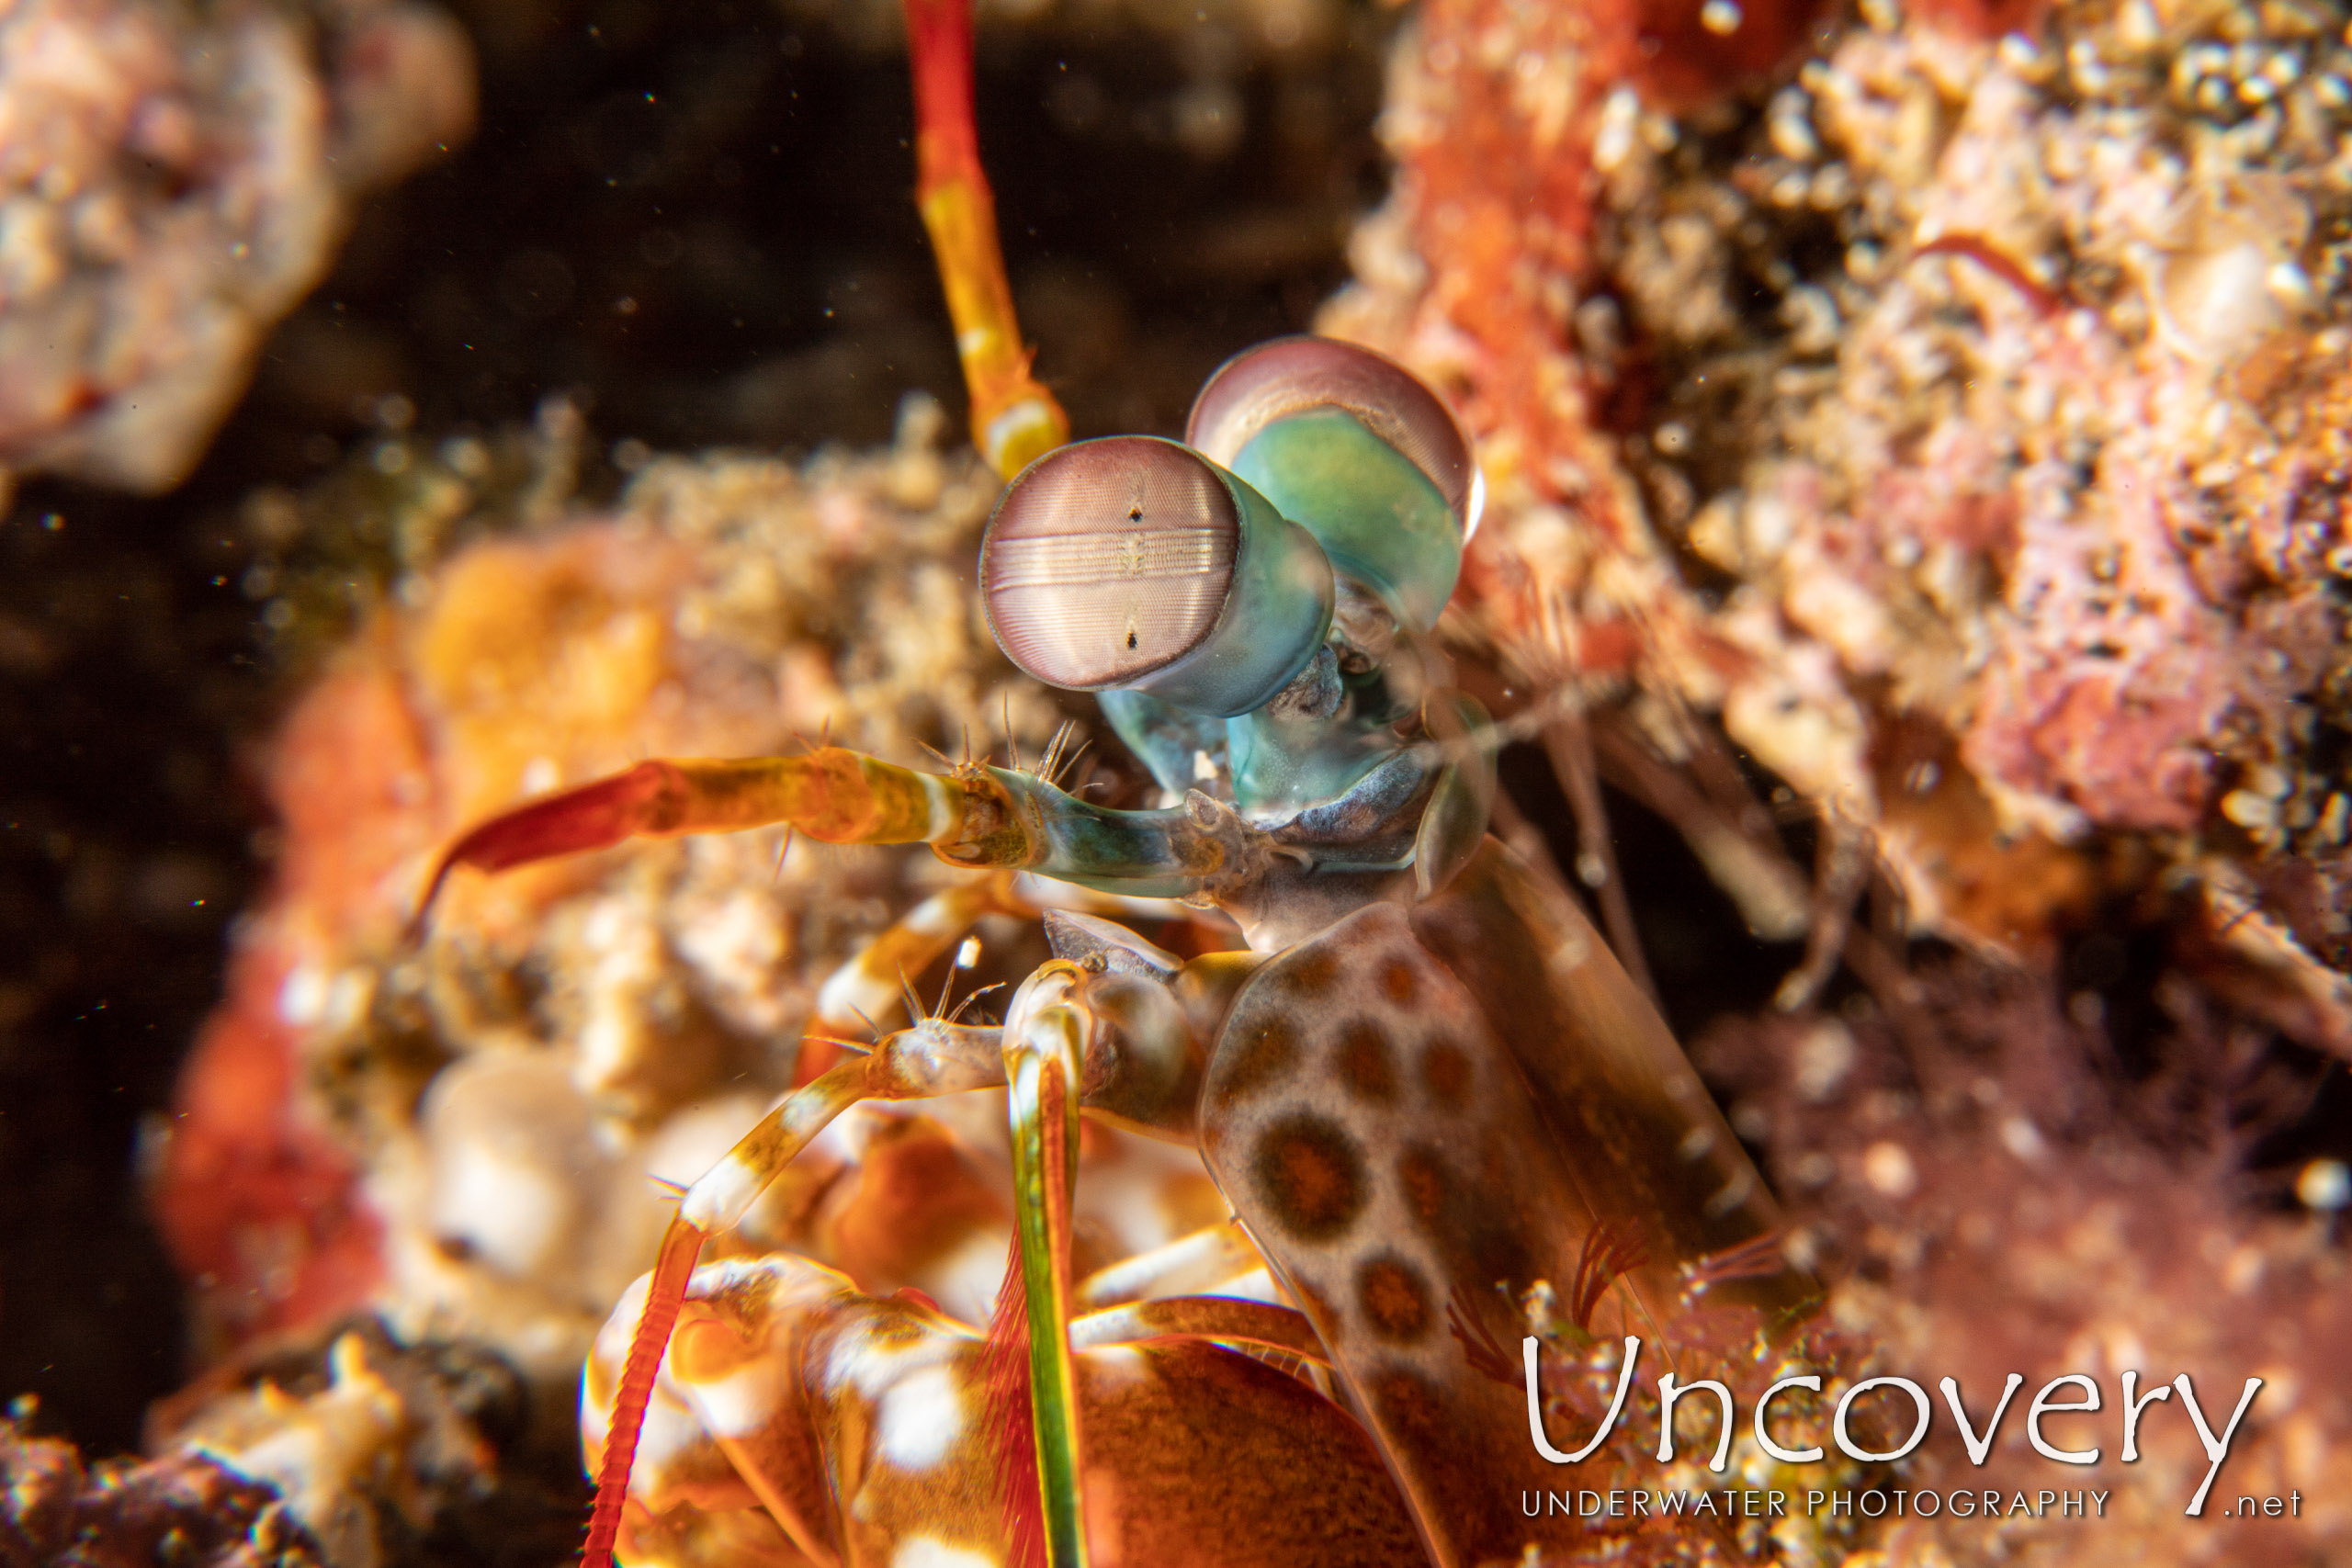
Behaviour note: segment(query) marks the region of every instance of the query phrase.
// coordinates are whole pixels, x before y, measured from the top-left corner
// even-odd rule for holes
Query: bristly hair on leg
[[[910,1026],[923,1023],[929,1018],[902,965],[897,971],[901,1001],[908,1012]]]
[[[928,1017],[943,1021],[952,1022],[956,1015],[960,1013],[961,1008],[956,1009],[956,1014],[951,1014],[949,1009],[957,966],[951,963],[943,982],[942,993],[938,1002]],[[975,940],[967,937],[967,942]]]
[[[953,1011],[945,1015],[942,1021],[951,1025],[959,1021],[967,1011],[981,998],[990,993],[1007,988],[1006,982],[996,982],[976,988],[956,1003]]]
[[[995,1448],[1002,1527],[1006,1545],[1005,1568],[1048,1568],[1031,1394],[1027,1295],[1017,1230],[1011,1245],[1003,1280],[989,1321],[984,1350],[987,1427]]]
[[[1043,783],[1059,787],[1061,778],[1069,769],[1073,767],[1091,743],[1078,740],[1082,728],[1072,720],[1064,720],[1055,730],[1038,764],[1036,775]]]
[[[859,1056],[870,1055],[876,1047],[874,1043],[862,1043],[831,1035],[811,1032],[802,1035],[803,1042],[814,1042],[833,1046]]]
[[[1787,1266],[1785,1231],[1777,1228],[1761,1233],[1744,1242],[1713,1251],[1680,1266],[1686,1303],[1694,1303],[1713,1286],[1743,1279],[1770,1276]]]

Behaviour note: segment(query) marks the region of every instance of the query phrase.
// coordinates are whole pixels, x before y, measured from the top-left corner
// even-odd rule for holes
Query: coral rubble
[[[662,1212],[653,1179],[691,1179],[807,1072],[803,1030],[858,1030],[897,1004],[895,980],[820,1008],[820,984],[892,919],[963,878],[920,854],[786,842],[780,830],[654,845],[494,878],[458,877],[421,931],[410,929],[430,860],[458,828],[523,796],[611,772],[645,754],[752,755],[823,735],[910,761],[1011,723],[1013,744],[1037,756],[1059,711],[998,660],[964,585],[990,485],[972,460],[936,453],[937,407],[915,402],[896,448],[855,460],[659,459],[609,515],[473,543],[417,568],[288,717],[272,775],[285,826],[277,892],[240,942],[231,996],[193,1056],[163,1166],[158,1208],[221,1348],[370,1303],[410,1334],[458,1335],[496,1349],[541,1388],[568,1384],[612,1301],[649,1259]],[[916,1284],[967,1316],[984,1316],[1010,1231],[999,1130],[980,1107],[974,1146],[930,1117],[853,1114],[809,1154],[753,1232],[842,1263],[870,1290]],[[1087,1253],[1109,1262],[1217,1217],[1200,1168],[1104,1135],[1091,1145]],[[1019,976],[1044,951],[1033,930],[989,916],[966,958],[965,983]],[[910,1230],[891,1218],[944,1181],[969,1199]],[[463,483],[442,461],[420,453],[418,498]],[[448,503],[411,500],[404,521]]]
[[[0,1561],[17,1568],[65,1562],[102,1568],[169,1560],[216,1568],[313,1568],[323,1560],[280,1501],[274,1487],[200,1452],[178,1451],[150,1461],[110,1461],[87,1468],[71,1443],[26,1436],[12,1424],[0,1427]]]
[[[263,335],[325,274],[360,194],[396,178],[468,134],[474,112],[471,47],[446,14],[401,0],[319,6],[312,15],[267,7],[202,7],[163,0],[27,0],[0,8],[0,478],[43,470],[151,492],[184,478],[243,389]]]
[[[168,1235],[217,1307],[223,1344],[357,1304],[390,1267],[460,1279],[543,1275],[578,1319],[572,1337],[531,1358],[551,1370],[577,1357],[604,1304],[638,1266],[626,1255],[583,1275],[581,1232],[602,1204],[549,1192],[522,1230],[492,1236],[464,1194],[488,1161],[514,1180],[642,1188],[591,1120],[648,1133],[690,1101],[781,1088],[820,969],[887,918],[902,871],[889,854],[783,855],[778,835],[717,840],[450,888],[426,947],[403,948],[427,859],[458,827],[501,803],[622,766],[649,751],[740,754],[776,749],[829,726],[885,750],[911,750],[918,736],[953,744],[947,718],[1000,705],[967,672],[977,632],[951,568],[911,563],[971,536],[987,491],[912,437],[896,455],[807,472],[765,459],[656,463],[615,518],[474,545],[435,570],[435,520],[471,508],[482,462],[462,443],[419,458],[395,504],[402,537],[425,537],[397,606],[379,613],[288,717],[271,780],[285,826],[277,897],[241,944],[231,998],[193,1059],[159,1197]],[[360,1158],[384,1168],[361,1188]],[[1017,694],[1034,731],[1037,700]]]
[[[2344,962],[2348,540],[2340,408],[2352,323],[2342,243],[2352,211],[2352,46],[2339,8],[2291,6],[1861,6],[1824,18],[1765,87],[1722,62],[1662,79],[1647,7],[1526,8],[1469,1],[1428,6],[1396,57],[1384,132],[1400,164],[1396,192],[1356,237],[1358,280],[1322,318],[1452,387],[1479,434],[1495,502],[1456,637],[1498,656],[1501,705],[1552,730],[1566,708],[1615,781],[1673,821],[1760,934],[1780,934],[1793,865],[1713,736],[1718,724],[1821,839],[1806,958],[1772,1015],[1719,1023],[1705,1055],[1793,1207],[1790,1244],[1826,1270],[1834,1322],[1876,1370],[1994,1387],[2007,1371],[2265,1379],[2280,1390],[2228,1490],[2328,1495],[2342,1436],[2340,1160],[2256,1178],[2245,1168],[2267,1129],[2293,1124],[2340,1068],[2280,1042],[2352,1055]],[[2097,1532],[2041,1520],[1852,1522],[1845,1546],[1786,1536],[1789,1559],[1912,1562],[2337,1559],[2345,1523],[2326,1507],[2222,1541],[2179,1513],[2205,1464],[2177,1420],[2131,1470],[2106,1461],[2120,1511]],[[1931,1446],[1885,1485],[1966,1484],[1968,1462]],[[1710,26],[1785,38],[1797,7],[1730,6]],[[1841,1013],[1809,1007],[1840,953],[1864,986]],[[1955,942],[1963,955],[1908,971],[1908,939]],[[1846,919],[1873,880],[1880,898],[1869,931]]]

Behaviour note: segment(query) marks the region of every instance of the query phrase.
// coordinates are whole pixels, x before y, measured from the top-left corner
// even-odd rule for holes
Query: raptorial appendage
[[[781,825],[822,842],[864,844],[927,843],[943,861],[967,868],[1020,870],[1148,897],[1183,897],[1232,874],[1238,840],[1211,804],[1142,812],[1113,810],[1080,800],[1032,773],[975,765],[943,775],[909,769],[842,748],[826,746],[801,757],[736,760],[652,760],[613,776],[526,803],[468,829],[439,859],[420,904],[421,922],[453,872],[461,867],[492,872],[618,845],[633,838],[665,838]]]

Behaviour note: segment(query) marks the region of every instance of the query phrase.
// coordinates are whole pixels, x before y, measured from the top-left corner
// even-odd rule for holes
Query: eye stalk
[[[1065,446],[1035,462],[1009,486],[989,521],[982,547],[981,581],[991,629],[1010,660],[1036,679],[1066,690],[1137,690],[1197,713],[1226,717],[1259,707],[1296,676],[1321,645],[1332,615],[1334,586],[1330,565],[1308,531],[1287,520],[1250,486],[1184,446],[1154,437],[1121,436]]]
[[[1420,630],[1433,624],[1458,576],[1461,550],[1476,526],[1481,497],[1478,473],[1460,428],[1437,395],[1409,371],[1374,352],[1334,340],[1297,335],[1261,344],[1225,363],[1201,389],[1188,422],[1186,442],[1262,492],[1281,512],[1311,530],[1340,569],[1378,586]]]

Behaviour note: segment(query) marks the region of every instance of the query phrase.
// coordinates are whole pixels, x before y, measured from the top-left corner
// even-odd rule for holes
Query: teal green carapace
[[[1121,690],[1100,693],[1099,701],[1115,733],[1150,768],[1159,785],[1171,793],[1229,790],[1235,808],[1254,823],[1287,819],[1303,810],[1340,798],[1382,762],[1396,755],[1402,744],[1395,728],[1413,715],[1420,683],[1396,682],[1386,670],[1343,673],[1336,657],[1328,661],[1324,712],[1272,704],[1223,720],[1190,711],[1141,692]]]
[[[1170,704],[1213,716],[1243,714],[1262,706],[1298,675],[1320,649],[1331,624],[1335,587],[1332,563],[1312,535],[1252,486],[1201,459],[1216,475],[1236,505],[1240,528],[1228,615],[1194,652],[1137,685]]]

